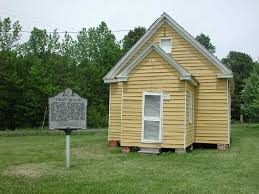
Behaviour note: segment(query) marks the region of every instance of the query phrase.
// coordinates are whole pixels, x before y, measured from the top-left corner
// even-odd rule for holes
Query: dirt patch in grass
[[[10,166],[4,170],[2,174],[6,176],[21,176],[33,178],[37,178],[42,176],[48,172],[51,169],[49,165],[42,163],[37,164],[31,163],[27,163],[29,164],[23,164],[14,166]]]

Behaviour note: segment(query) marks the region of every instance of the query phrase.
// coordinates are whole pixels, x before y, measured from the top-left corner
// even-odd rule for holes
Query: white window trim
[[[190,124],[193,123],[193,95],[191,91],[188,91],[188,96],[186,97],[190,98],[188,100],[189,105],[188,103],[188,120]],[[191,117],[190,115],[191,112]]]
[[[141,139],[141,143],[162,143],[162,135],[163,127],[162,129],[163,123],[163,92],[157,93],[159,92],[143,92],[142,103],[142,128]],[[144,114],[145,100],[145,96],[147,95],[155,95],[160,96],[160,119],[159,119],[152,117],[145,117]],[[150,121],[160,121],[159,135],[159,139],[158,141],[146,140],[144,138],[144,120],[146,120],[146,119]]]
[[[161,49],[163,49],[162,46],[161,42],[163,42],[161,40],[170,40],[171,44],[171,49],[170,53],[167,54],[171,54],[172,52],[173,45],[172,42],[172,37],[161,37],[159,42],[159,45]],[[166,53],[167,53],[167,52],[166,51]]]

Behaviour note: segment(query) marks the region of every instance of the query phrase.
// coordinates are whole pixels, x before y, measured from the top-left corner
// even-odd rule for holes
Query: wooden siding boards
[[[228,144],[228,116],[227,93],[227,79],[218,79],[216,74],[220,73],[218,69],[207,59],[193,47],[184,39],[173,29],[169,25],[165,23],[158,30],[151,38],[151,41],[154,42],[159,43],[161,37],[165,36],[168,37],[172,37],[172,52],[171,54],[174,59],[191,73],[199,82],[199,86],[195,88],[194,107],[194,117],[195,115],[194,123],[196,131],[195,132],[195,143],[214,143],[218,141],[220,143]],[[219,133],[222,134],[222,131],[225,131],[225,136],[221,137],[218,136]],[[207,136],[202,135],[206,134]]]
[[[179,73],[169,64],[164,60],[154,51],[153,51],[145,57],[145,59],[138,64],[129,75],[128,80],[124,85],[123,111],[122,114],[123,119],[122,122],[122,126],[121,145],[124,146],[153,147],[184,148],[184,98],[178,97],[179,96],[184,96],[184,81],[179,81]],[[165,94],[172,96],[172,100],[165,100],[163,104],[163,112],[162,143],[142,144],[141,142],[142,120],[142,100],[143,92],[162,92]],[[152,79],[158,76],[157,75],[158,70],[162,75],[159,79]],[[139,81],[140,78],[144,78],[147,77],[148,81]]]
[[[159,44],[161,37],[172,37],[172,50],[171,54],[172,58],[194,76],[199,83],[199,86],[193,88],[194,107],[193,122],[194,138],[191,134],[189,125],[186,135],[186,145],[190,144],[194,139],[194,143],[212,143],[229,144],[228,129],[229,120],[228,113],[228,103],[227,80],[216,78],[220,72],[209,60],[166,23],[164,23],[157,31],[137,52],[127,63],[125,67],[131,63],[149,44],[153,42]],[[184,128],[185,97],[185,90],[184,81],[180,81],[178,73],[159,55],[153,50],[141,63],[137,65],[129,75],[128,80],[124,84],[123,110],[122,115],[123,119],[121,124],[122,130],[121,140],[123,145],[132,146],[142,146],[141,141],[142,103],[142,95],[143,91],[162,91],[173,96],[172,104],[164,100],[164,118],[163,122],[164,130],[163,134],[168,134],[163,139],[163,145],[156,144],[147,146],[154,147],[165,146],[170,148],[182,148],[183,142],[180,137],[185,137],[181,133]],[[119,100],[121,91],[117,87],[118,93],[110,98],[116,98],[111,100],[111,127],[109,127],[109,137],[118,138],[119,120]],[[174,132],[177,133],[177,141],[174,137]],[[170,128],[175,125],[174,129]]]
[[[108,134],[109,140],[115,140],[120,141],[121,131],[121,120],[122,96],[122,84],[124,83],[112,83],[110,89],[110,108],[109,113],[110,111],[109,119],[109,123]]]
[[[166,29],[166,36],[172,36],[173,43],[172,56],[175,60],[189,71],[199,82],[199,86],[195,88],[194,93],[194,120],[195,132],[194,130],[195,138],[194,143],[213,143],[217,142],[227,144],[228,142],[228,120],[227,113],[228,115],[227,96],[227,80],[223,79],[218,79],[217,75],[220,71],[209,61],[186,41],[175,31],[169,26],[165,24],[163,27]],[[222,131],[226,132],[222,137],[218,136],[219,132],[222,136]]]

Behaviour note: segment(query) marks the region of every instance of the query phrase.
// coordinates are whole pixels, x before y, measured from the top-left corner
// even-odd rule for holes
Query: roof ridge
[[[107,74],[103,79],[106,80],[111,80],[115,78],[115,77],[120,71],[127,63],[137,52],[146,42],[156,31],[158,28],[166,22],[175,30],[188,42],[209,60],[213,64],[222,72],[218,76],[218,78],[231,78],[232,76],[232,72],[215,56],[211,53],[203,46],[188,32],[176,22],[165,12],[163,12],[163,14],[150,26],[146,32],[133,46],[117,63]]]
[[[184,33],[188,35],[188,38],[190,38],[192,42],[193,42],[198,45],[197,46],[201,47],[202,50],[206,52],[205,53],[215,59],[217,63],[218,62],[226,71],[226,73],[232,73],[231,70],[228,69],[215,55],[210,52],[198,41],[187,31],[180,25],[171,17],[170,17],[165,11],[162,15],[167,18],[171,23],[172,21],[172,24],[174,24],[176,28],[180,29]],[[195,47],[197,49],[200,51],[199,49]],[[182,35],[181,32],[180,35]]]

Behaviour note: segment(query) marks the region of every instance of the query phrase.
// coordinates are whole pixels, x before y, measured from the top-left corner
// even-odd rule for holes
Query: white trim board
[[[122,141],[122,136],[123,130],[122,132],[123,126],[122,127],[123,121],[123,110],[124,96],[124,84],[122,81],[121,86],[122,84],[121,88],[122,86],[121,91],[122,89],[121,94],[121,121],[120,125],[121,123],[120,136],[120,144]]]
[[[111,84],[109,84],[109,115],[108,128],[108,142],[110,139],[109,140],[109,135],[110,131],[109,133],[110,127],[110,122],[111,124],[110,117],[111,113],[110,115],[111,111],[111,87],[112,89]]]
[[[228,113],[228,143],[230,147],[231,135],[231,97],[230,86],[230,82],[231,81],[227,80],[227,97]]]
[[[142,101],[142,121],[141,138],[141,143],[147,144],[150,143],[162,143],[163,139],[163,92],[143,92]],[[144,112],[145,108],[145,96],[147,95],[153,95],[160,96],[160,117],[159,119],[155,118],[150,118],[152,117],[145,118]],[[158,141],[150,140],[145,140],[144,137],[144,122],[145,120],[154,121],[158,121],[160,122],[159,131],[159,139]]]
[[[186,107],[187,109],[187,102],[186,104],[187,98],[187,94],[186,96],[187,92],[187,82],[185,82],[185,87],[184,85],[185,91],[184,89],[185,93],[185,100],[184,104],[185,102],[184,107],[185,111],[184,120],[184,150],[186,147],[186,136],[187,130],[186,126],[187,122],[186,124],[187,116],[187,112]]]
[[[193,119],[192,125],[193,131],[193,136],[192,143],[194,143],[195,139],[195,127],[194,122],[196,122],[195,119],[195,88],[193,88],[193,108],[192,106],[193,110],[193,115],[192,113]]]
[[[167,23],[175,30],[188,42],[202,54],[218,68],[221,72],[218,77],[219,78],[233,78],[232,71],[227,68],[221,61],[212,54],[194,38],[166,13],[163,13],[160,18],[159,18],[152,24],[144,35],[137,42],[121,59],[110,71],[103,79],[107,82],[110,82],[106,80],[114,80],[115,76],[119,73],[121,69],[123,69],[126,64],[155,32],[156,32],[158,28],[166,22]]]

